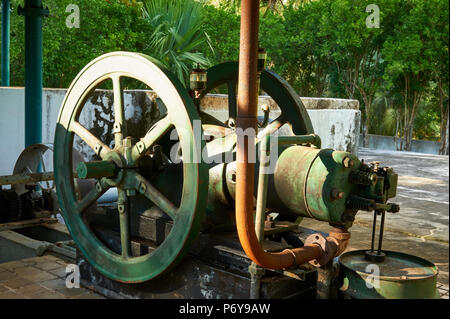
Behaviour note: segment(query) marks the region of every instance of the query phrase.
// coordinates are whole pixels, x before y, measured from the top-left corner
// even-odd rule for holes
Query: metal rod
[[[1,86],[10,86],[10,0],[2,0],[2,46],[1,53],[2,58],[1,65]]]
[[[260,243],[262,243],[264,239],[265,212],[266,208],[268,179],[269,175],[267,171],[270,164],[270,136],[266,136],[265,140],[261,143],[260,148],[260,154],[261,152],[260,160],[259,177],[258,182],[257,199],[256,210],[255,227],[256,235]]]
[[[18,175],[4,176],[0,176],[0,186],[3,185],[29,184],[43,181],[47,181],[54,180],[54,176],[53,172],[47,172],[43,173],[35,173],[27,175]]]
[[[34,144],[42,143],[42,114],[43,68],[43,50],[42,23],[43,17],[39,12],[42,8],[42,0],[26,0],[25,3],[25,147]]]
[[[381,254],[383,238],[385,217],[386,212],[384,210],[382,213],[381,219],[380,230],[378,242],[378,252],[379,256]]]
[[[371,252],[374,252],[375,240],[376,225],[377,217],[377,213],[375,210],[374,213],[373,224],[372,233],[371,248]]]

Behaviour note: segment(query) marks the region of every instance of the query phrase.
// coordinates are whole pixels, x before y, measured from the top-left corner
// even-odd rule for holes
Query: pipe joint
[[[321,267],[326,265],[330,262],[336,257],[343,253],[347,247],[350,239],[350,234],[348,231],[335,228],[333,228],[328,237],[326,237],[319,233],[310,235],[306,240],[304,244],[310,246],[315,245],[321,247],[322,253],[320,257],[309,262],[316,267]]]

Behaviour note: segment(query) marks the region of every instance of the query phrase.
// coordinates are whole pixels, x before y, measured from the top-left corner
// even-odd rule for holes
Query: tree
[[[192,0],[178,1],[180,0],[144,0],[143,6],[144,17],[154,31],[148,35],[148,45],[145,50],[151,52],[150,55],[158,59],[177,75],[183,83],[187,83],[187,78],[191,69],[197,65],[207,67],[210,63],[203,53],[198,51],[202,44],[207,43],[209,48],[212,49],[208,35],[202,28],[201,4]]]
[[[448,21],[449,9],[449,2],[444,0],[437,0],[432,1],[436,8],[430,12],[432,25],[434,26],[432,30],[430,30],[431,44],[433,48],[434,57],[433,58],[434,65],[432,75],[433,80],[436,85],[434,92],[437,99],[440,110],[440,139],[441,143],[440,154],[449,155],[449,149],[448,123],[449,113],[449,44],[449,25]]]
[[[402,1],[402,10],[398,12],[398,23],[393,34],[388,37],[384,43],[382,52],[387,64],[384,77],[387,82],[387,86],[401,93],[402,97],[403,111],[403,130],[401,135],[405,142],[403,146],[404,150],[410,151],[413,136],[414,122],[417,112],[418,107],[430,87],[430,81],[432,78],[434,53],[431,44],[431,36],[433,24],[431,22],[430,12],[434,10],[437,0],[428,1],[424,2],[416,0]]]
[[[356,98],[361,99],[364,112],[364,118],[363,132],[365,137],[364,144],[367,148],[370,125],[370,116],[373,100],[381,84],[384,66],[381,50],[386,32],[391,26],[391,21],[395,16],[395,6],[398,1],[377,1],[380,11],[380,28],[369,27],[366,22],[369,15],[366,10],[373,1],[329,0],[321,0],[324,6],[318,27],[319,36],[323,38],[320,53],[323,57],[329,56],[335,72],[332,71],[331,83],[339,84],[336,91],[336,84],[330,87],[334,93],[338,93],[343,87],[346,97],[351,99]]]
[[[49,7],[50,16],[44,19],[43,26],[43,77],[44,87],[67,88],[80,70],[93,59],[106,52],[123,50],[143,52],[146,44],[146,35],[152,31],[149,26],[139,15],[135,8],[129,7],[117,0],[80,0],[76,2],[80,10],[80,28],[69,28],[66,24],[66,20],[70,13],[66,12],[66,7],[74,2],[70,0],[45,0],[45,5]],[[11,17],[11,77],[12,85],[19,86],[24,86],[24,18],[14,13]],[[15,9],[21,1],[14,0],[12,4]]]

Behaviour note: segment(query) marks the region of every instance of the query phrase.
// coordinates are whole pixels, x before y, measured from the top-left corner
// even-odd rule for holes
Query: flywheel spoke
[[[121,248],[122,253],[122,257],[126,259],[130,258],[131,254],[131,243],[130,239],[129,218],[129,202],[126,193],[123,189],[118,189],[118,206],[120,225]]]
[[[146,180],[143,176],[136,172],[135,177],[135,182],[136,182],[135,186],[138,192],[139,192],[150,200],[164,212],[173,220],[175,220],[177,215],[178,208],[171,202],[158,190]]]
[[[258,137],[259,139],[267,135],[273,134],[275,132],[286,123],[282,114],[269,124],[262,130],[258,133]]]
[[[78,122],[77,121],[73,121],[70,126],[70,130],[76,134],[87,144],[95,151],[95,153],[103,159],[105,159],[106,154],[107,154],[112,151],[107,145],[102,142]]]
[[[102,187],[98,181],[94,189],[92,189],[78,202],[77,209],[79,214],[83,213],[90,206],[110,188],[108,187]]]
[[[168,116],[166,116],[153,126],[141,140],[140,142],[136,143],[132,150],[132,156],[134,160],[138,159],[148,151],[152,145],[153,145],[172,127],[172,123],[170,121]]]
[[[237,114],[237,105],[236,86],[236,82],[234,81],[229,81],[231,82],[227,82],[228,92],[228,104],[229,114],[229,118],[236,120]]]
[[[114,100],[114,115],[115,119],[114,128],[115,143],[116,147],[121,145],[123,139],[126,134],[126,125],[124,112],[123,93],[123,89],[120,82],[120,76],[116,74],[111,76],[113,84]]]

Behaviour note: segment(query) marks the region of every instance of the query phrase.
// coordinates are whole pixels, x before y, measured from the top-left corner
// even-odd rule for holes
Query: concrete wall
[[[394,137],[390,136],[373,135],[369,135],[369,143],[368,148],[372,149],[381,150],[386,150],[393,151],[397,150],[396,148],[395,141]],[[412,140],[411,152],[431,154],[439,154],[439,151],[441,144],[440,142],[420,140]],[[359,146],[362,147],[363,145],[363,136],[361,135],[359,139]],[[400,141],[398,138],[397,144],[400,145]]]
[[[352,100],[309,98],[301,98],[308,111],[315,131],[322,139],[324,148],[330,148],[357,153],[360,125],[360,114],[358,101]],[[14,165],[24,146],[24,88],[0,88],[0,175],[8,175],[12,173]],[[129,122],[129,134],[133,136],[143,136],[146,128],[151,126],[161,107],[160,103],[152,92],[144,91],[127,91],[124,93],[125,117]],[[111,145],[113,139],[111,134],[113,122],[112,106],[113,102],[111,91],[97,91],[88,101],[80,116],[80,123],[90,130],[106,144]],[[56,123],[60,107],[66,93],[66,89],[44,89],[43,98],[43,124],[42,139],[43,143],[53,143]],[[227,113],[223,111],[227,104],[225,96],[214,95],[208,97],[201,106],[203,110],[221,119],[226,119]],[[74,147],[88,159],[93,155],[93,151],[78,139],[76,137]],[[271,117],[275,118],[279,112],[278,106],[269,97],[260,97],[260,104],[268,104],[271,109]],[[46,167],[49,171],[50,164]]]

